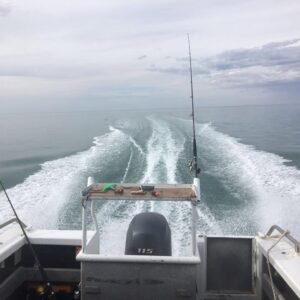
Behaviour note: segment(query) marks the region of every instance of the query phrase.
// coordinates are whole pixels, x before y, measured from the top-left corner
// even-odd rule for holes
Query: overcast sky
[[[286,103],[300,103],[300,0],[205,0],[180,0],[176,1],[158,0],[113,0],[109,1],[87,0],[0,0],[0,111],[47,111],[88,110],[121,107],[180,107],[189,105],[188,47],[186,33],[191,34],[196,106]]]

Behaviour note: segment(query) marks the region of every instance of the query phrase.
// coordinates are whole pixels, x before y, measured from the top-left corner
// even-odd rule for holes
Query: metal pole
[[[193,254],[195,257],[197,252],[196,235],[196,222],[197,216],[196,209],[196,205],[195,203],[191,203],[192,207],[192,242]]]

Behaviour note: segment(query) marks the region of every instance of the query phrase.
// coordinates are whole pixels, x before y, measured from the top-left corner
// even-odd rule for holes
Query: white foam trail
[[[110,131],[114,131],[119,130],[117,129],[111,125],[108,126],[108,127]]]
[[[152,126],[152,134],[148,142],[147,147],[147,167],[145,171],[144,176],[141,181],[145,183],[148,182],[154,183],[158,182],[177,183],[177,167],[178,159],[180,154],[184,149],[183,145],[185,141],[183,135],[175,131],[176,137],[173,137],[174,133],[171,129],[169,124],[165,121],[156,119],[152,117],[148,118]]]
[[[86,183],[86,179],[93,170],[101,168],[101,164],[97,163],[115,152],[120,144],[124,147],[128,144],[126,136],[119,131],[116,130],[95,139],[95,145],[88,150],[80,153],[59,159],[43,163],[41,166],[41,170],[30,176],[22,183],[8,190],[10,196],[21,219],[26,223],[39,228],[49,228],[57,226],[57,222],[60,211],[68,201],[77,200]],[[6,204],[3,193],[0,194],[1,212],[1,220],[7,219],[12,215],[11,211]]]
[[[202,202],[197,206],[198,222],[198,231],[204,234],[219,234],[217,235],[223,234],[223,230],[222,230],[214,216],[206,205]]]
[[[159,183],[166,182],[171,184],[176,183],[180,180],[179,177],[177,164],[181,154],[184,150],[185,138],[183,134],[169,122],[153,117],[148,118],[152,127],[152,134],[147,144],[147,166],[141,182],[146,183]],[[191,252],[191,210],[188,204],[184,203],[165,202],[159,203],[151,200],[151,204],[147,206],[149,211],[161,213],[166,217],[170,225],[172,233],[172,251],[173,255],[189,255]],[[141,212],[146,205],[140,202],[136,207],[136,213]]]
[[[287,160],[275,154],[257,150],[254,147],[243,144],[236,139],[225,134],[218,132],[211,126],[204,126],[198,125],[197,128],[203,148],[209,154],[209,158],[213,160],[212,165],[209,169],[213,176],[218,177],[231,192],[238,193],[244,203],[244,209],[240,209],[238,221],[242,224],[246,222],[257,222],[259,229],[265,231],[274,223],[293,230],[299,233],[300,226],[298,221],[298,217],[300,213],[299,198],[300,200],[300,172],[297,168],[286,165]],[[236,219],[233,215],[235,221],[229,226],[235,226]]]
[[[118,201],[117,203],[114,201],[111,202],[107,201],[106,205],[99,210],[98,216],[100,227],[101,232],[100,233],[102,244],[100,241],[100,248],[102,254],[117,254],[119,255],[125,252],[125,247],[126,235],[129,224],[135,215],[136,201],[127,201]]]
[[[128,170],[129,171],[133,156],[133,151],[131,150],[130,156],[128,162],[127,167],[126,167],[124,175],[121,182],[124,183],[124,181],[125,181],[128,174]]]
[[[122,129],[128,127],[129,127],[129,123],[124,121],[123,121],[122,125],[123,126],[119,125],[120,129],[119,128],[116,128],[111,125],[109,126],[109,130],[112,131],[118,131],[116,130],[123,132],[123,134],[127,134],[121,130]],[[131,142],[138,150],[140,153],[144,155],[145,154],[142,148],[131,135],[127,135],[128,138]]]
[[[153,201],[149,202],[138,201],[125,206],[125,210],[121,218],[112,217],[113,212],[117,211],[121,206],[114,206],[107,204],[99,213],[100,219],[103,220],[101,234],[104,242],[101,247],[102,254],[119,254],[124,252],[126,233],[128,226],[134,215],[144,211],[154,211],[162,213],[168,219],[172,232],[172,251],[174,255],[187,255],[191,253],[191,210],[187,203],[180,203],[168,202],[158,203]],[[148,142],[146,155],[147,165],[144,175],[139,182],[146,183],[144,182],[158,183],[162,182],[177,183],[177,165],[179,157],[184,148],[185,139],[181,133],[172,128],[168,122],[151,117],[149,120],[152,126],[153,132]],[[131,137],[129,135],[129,139],[135,147],[136,146]]]
[[[143,150],[139,144],[134,140],[136,139],[134,139],[130,136],[129,135],[129,139],[133,145],[137,148],[142,155],[146,155],[145,154]]]

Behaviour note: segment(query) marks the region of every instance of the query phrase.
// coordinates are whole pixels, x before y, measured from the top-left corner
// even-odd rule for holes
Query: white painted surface
[[[196,195],[198,201],[202,200],[201,199],[201,194],[200,183],[200,179],[198,178],[194,178],[193,181],[193,185],[192,187]]]
[[[0,262],[1,262],[5,259],[24,245],[25,241],[25,239],[20,228],[18,224],[13,224],[5,228],[0,231]]]
[[[188,257],[183,257],[161,256],[153,256],[131,255],[121,255],[119,256],[115,255],[105,256],[107,255],[84,254],[80,251],[76,258],[78,261],[82,261],[99,262],[99,261],[106,262],[121,262],[119,263],[126,262],[149,263],[178,264],[197,264],[201,262],[200,257],[194,257],[196,256]]]
[[[270,251],[269,256],[270,262],[295,293],[300,298],[300,255],[295,252],[295,247],[289,242],[285,239],[283,239]],[[265,257],[268,250],[275,244],[279,237],[278,235],[273,238],[269,238],[255,237],[259,248],[262,252]]]
[[[82,234],[80,230],[33,230],[27,231],[28,236],[32,244],[49,245],[60,245],[81,246],[81,238]],[[16,225],[6,228],[0,232],[0,263],[23,246],[26,242],[20,228]],[[87,235],[89,239],[92,236],[93,232],[88,230]]]
[[[47,244],[54,245],[81,245],[81,230],[35,230],[33,231],[28,233],[28,236],[32,244],[39,244],[43,245]]]

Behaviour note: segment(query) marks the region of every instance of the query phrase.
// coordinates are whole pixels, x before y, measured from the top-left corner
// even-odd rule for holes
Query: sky
[[[0,0],[0,112],[23,111],[69,111],[134,108],[188,107],[190,98],[187,33],[190,34],[194,77],[195,106],[277,104],[300,103],[300,0],[294,0],[205,0],[143,0],[113,0],[109,1],[87,0]]]

